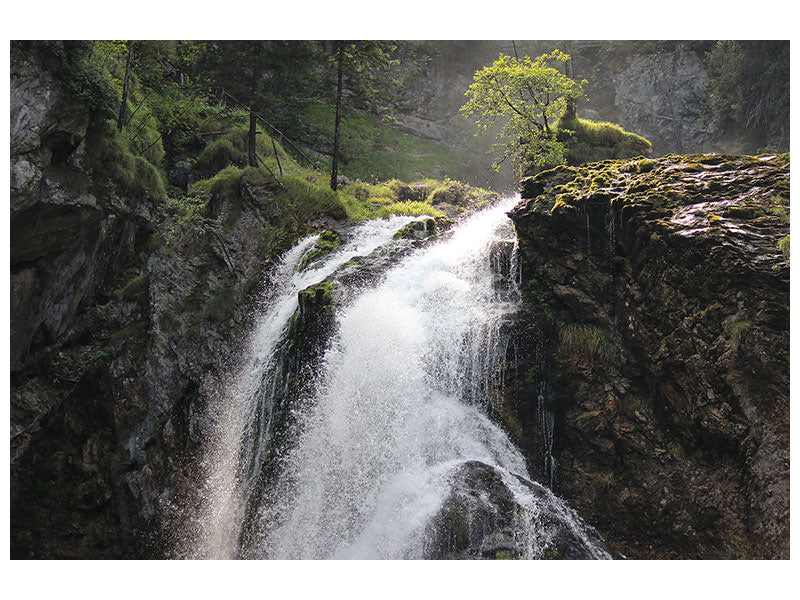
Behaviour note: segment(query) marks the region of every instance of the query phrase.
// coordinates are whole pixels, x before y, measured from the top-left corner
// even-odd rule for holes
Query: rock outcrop
[[[605,544],[594,529],[588,526],[570,509],[556,498],[546,487],[518,476],[511,476],[511,484],[523,488],[522,494],[526,494],[529,505],[523,504],[519,497],[497,469],[478,461],[469,461],[460,466],[452,478],[453,490],[432,522],[427,545],[427,559],[508,559],[525,558],[548,559],[605,559],[611,557]],[[521,532],[536,531],[535,539],[528,539]]]
[[[206,206],[189,206],[148,193],[143,186],[122,187],[107,171],[120,156],[102,155],[106,169],[99,168],[97,159],[114,134],[98,128],[98,121],[35,57],[15,48],[11,60],[11,459],[12,558],[137,558],[164,555],[175,496],[194,483],[191,470],[207,428],[204,404],[218,386],[215,376],[234,355],[250,317],[251,301],[275,255],[295,241],[302,232],[284,226],[272,201],[276,190],[242,176],[234,193],[210,197]]]
[[[692,155],[628,161],[607,161],[579,167],[560,167],[521,182],[524,201],[510,213],[518,233],[525,310],[517,322],[518,350],[516,372],[507,390],[505,411],[540,480],[553,480],[556,490],[617,550],[631,558],[787,558],[789,553],[789,156]]]

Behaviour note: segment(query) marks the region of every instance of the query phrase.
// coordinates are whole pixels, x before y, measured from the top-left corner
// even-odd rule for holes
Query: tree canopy
[[[465,94],[469,100],[460,108],[466,118],[476,116],[476,124],[481,132],[492,129],[497,123],[502,123],[497,142],[492,148],[500,154],[493,166],[498,169],[499,164],[509,158],[519,163],[524,155],[543,164],[558,164],[564,160],[564,145],[556,139],[553,126],[566,109],[570,102],[582,97],[585,81],[577,82],[567,76],[551,64],[569,61],[569,56],[558,49],[533,59],[529,57],[517,58],[501,54],[494,63],[475,72],[472,83]],[[535,153],[529,152],[532,147],[536,149]]]

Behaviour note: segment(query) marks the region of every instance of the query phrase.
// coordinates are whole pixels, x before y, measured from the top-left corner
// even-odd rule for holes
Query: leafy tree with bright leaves
[[[541,169],[566,162],[564,144],[556,139],[555,124],[569,106],[574,106],[574,102],[583,95],[583,86],[587,81],[576,82],[552,65],[569,60],[569,56],[558,49],[533,59],[527,56],[519,58],[501,54],[494,63],[475,72],[472,83],[465,94],[469,100],[460,108],[466,118],[475,116],[480,133],[502,123],[497,142],[491,148],[500,154],[493,164],[494,170],[509,157],[520,167],[524,157],[525,168]]]

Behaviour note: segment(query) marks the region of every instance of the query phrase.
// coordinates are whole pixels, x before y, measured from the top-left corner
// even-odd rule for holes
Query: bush
[[[243,167],[247,165],[247,159],[245,154],[240,151],[236,150],[232,142],[226,138],[220,138],[207,145],[199,155],[196,162],[196,172],[198,176],[205,179],[230,166]]]
[[[87,135],[87,162],[90,167],[95,184],[110,182],[121,195],[132,197],[145,197],[154,200],[166,200],[166,189],[163,173],[145,158],[136,154],[130,149],[127,139],[117,133],[111,122],[106,122],[104,126]]]
[[[461,182],[445,179],[442,185],[433,190],[428,197],[428,202],[432,204],[445,203],[456,205],[461,205],[467,197],[468,187]]]

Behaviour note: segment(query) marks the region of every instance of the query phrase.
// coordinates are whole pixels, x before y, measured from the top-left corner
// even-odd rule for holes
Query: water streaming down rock
[[[493,243],[500,237],[513,244],[514,234],[505,213],[515,202],[511,199],[470,219],[444,241],[415,252],[389,271],[378,285],[359,294],[337,314],[335,335],[325,353],[315,391],[301,406],[305,406],[283,456],[277,478],[264,488],[253,489],[241,480],[242,469],[223,468],[227,483],[218,488],[210,515],[217,523],[207,530],[200,555],[252,558],[413,558],[517,556],[537,559],[549,550],[570,557],[603,558],[609,557],[600,538],[544,486],[529,482],[524,458],[486,413],[495,386],[499,385],[508,342],[501,335],[502,324],[517,307],[518,295],[512,271],[506,278],[506,285],[498,285],[489,259]],[[246,518],[243,510],[245,493],[252,493]],[[238,433],[239,438],[247,444],[258,442]],[[242,535],[237,539],[243,517],[247,519]]]
[[[351,301],[336,314],[335,331],[314,379],[315,387],[305,400],[296,398],[292,410],[300,415],[281,437],[286,447],[277,448],[269,433],[273,407],[289,393],[280,364],[300,290],[323,280],[356,255],[367,255],[390,238],[409,218],[365,223],[342,249],[298,273],[298,266],[316,238],[307,238],[286,254],[271,277],[271,290],[241,365],[217,403],[219,410],[202,507],[187,555],[218,558],[340,558],[541,557],[549,554],[585,558],[609,557],[597,534],[547,489],[529,481],[524,458],[486,414],[502,389],[504,362],[510,346],[502,328],[518,305],[514,231],[504,213],[515,203],[511,199],[468,220],[446,239],[408,256],[369,289],[350,293]],[[497,246],[511,248],[506,268],[498,268]],[[281,463],[279,468],[264,480],[264,464]]]
[[[367,255],[391,238],[398,229],[410,221],[410,217],[395,217],[391,219],[370,221],[357,228],[348,243],[322,260],[315,261],[304,270],[299,269],[302,260],[319,236],[310,236],[303,239],[284,255],[271,274],[263,305],[263,309],[239,366],[234,372],[214,403],[215,434],[206,460],[207,480],[204,487],[202,510],[190,538],[188,554],[192,556],[214,558],[230,558],[238,555],[239,537],[248,499],[252,492],[266,454],[273,402],[277,396],[286,392],[279,361],[291,318],[298,309],[298,292],[324,279],[344,263],[358,255]]]

